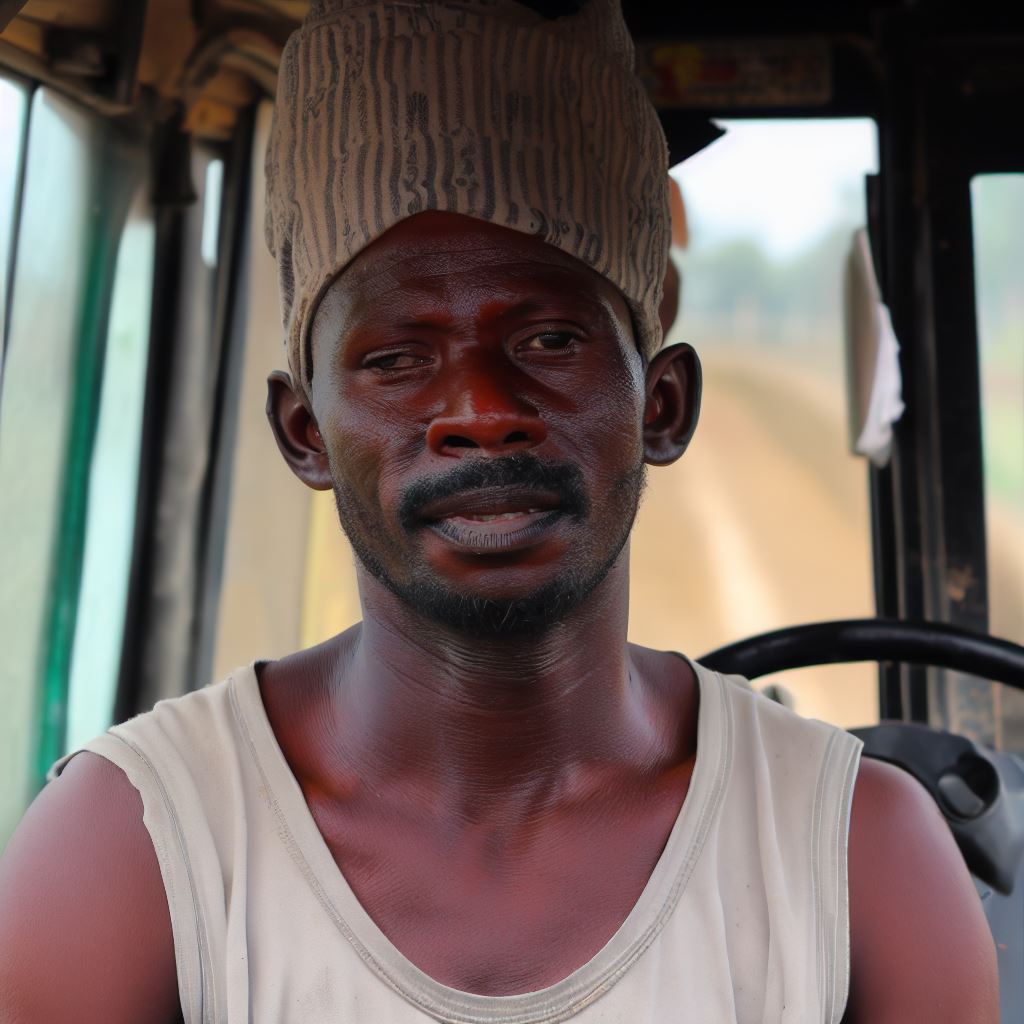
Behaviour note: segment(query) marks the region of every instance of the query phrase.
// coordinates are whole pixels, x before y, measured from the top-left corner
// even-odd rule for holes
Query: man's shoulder
[[[887,862],[890,871],[897,870],[900,863],[918,860],[931,864],[941,862],[946,869],[967,875],[966,868],[948,827],[935,802],[922,785],[908,772],[880,760],[864,757],[858,768],[851,818],[850,855],[880,867]]]
[[[991,1024],[998,1019],[998,989],[993,942],[975,888],[946,823],[930,795],[907,772],[867,757],[860,765],[854,793],[849,842],[849,887],[851,955],[851,995],[846,1021],[852,1024],[862,1021],[930,1020],[938,1024]]]
[[[164,887],[153,845],[144,823],[141,798],[122,771],[103,757],[85,751],[72,759],[60,777],[45,787],[25,816],[0,860],[0,1015],[3,1019],[152,1020],[175,1020],[179,1012],[173,940]]]

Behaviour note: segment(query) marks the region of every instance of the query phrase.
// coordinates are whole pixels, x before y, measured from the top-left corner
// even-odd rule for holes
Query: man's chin
[[[555,580],[521,596],[482,595],[464,591],[458,591],[438,582],[420,582],[408,585],[397,585],[384,578],[383,583],[415,612],[445,628],[479,639],[511,639],[543,635],[564,620],[580,606],[600,580],[588,581],[588,585],[565,579]]]

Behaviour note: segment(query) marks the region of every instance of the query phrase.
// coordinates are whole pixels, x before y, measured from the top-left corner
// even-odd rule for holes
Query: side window
[[[92,174],[98,147],[96,124],[75,106],[44,88],[33,95],[16,265],[9,297],[10,310],[0,407],[0,536],[12,539],[4,544],[4,568],[0,575],[0,645],[6,654],[0,663],[0,695],[5,785],[3,789],[5,835],[16,820],[36,783],[38,767],[35,756],[49,701],[46,670],[53,623],[52,588],[59,566],[69,440],[72,433],[80,318],[86,289]]]
[[[108,122],[45,87],[38,87],[24,110],[28,127],[17,123],[18,97],[0,90],[3,113],[0,182],[22,179],[20,188],[0,192],[5,260],[15,253],[5,293],[6,326],[0,399],[0,536],[4,537],[0,575],[0,769],[0,845],[4,841],[53,762],[65,750],[73,660],[88,684],[78,688],[74,731],[88,729],[105,717],[110,682],[95,651],[119,640],[119,589],[130,547],[142,375],[148,341],[149,241],[143,199],[137,201],[127,231],[123,231],[132,195],[146,195],[144,152],[116,139]],[[21,138],[27,139],[22,175],[7,159]],[[105,535],[116,540],[104,546],[96,539]],[[75,645],[76,632],[89,641]]]
[[[1024,644],[1024,269],[1024,236],[1020,233],[1024,218],[1024,174],[981,175],[972,182],[979,353],[980,364],[990,633]],[[1015,711],[1005,708],[997,720],[1007,733],[997,737],[997,745],[1014,751],[1024,751],[1024,714],[1017,708],[1019,695],[1010,695]]]
[[[875,123],[866,120],[730,121],[723,139],[673,170],[686,206],[689,245],[673,252],[682,279],[678,318],[667,342],[691,342],[702,360],[706,380],[701,421],[689,451],[674,467],[653,470],[632,545],[631,639],[656,647],[684,650],[695,655],[763,631],[822,619],[874,616],[866,462],[849,454],[842,302],[843,273],[854,230],[866,224],[864,176],[876,169]],[[773,680],[790,691],[798,712],[848,727],[877,721],[877,669],[871,664],[790,671]]]

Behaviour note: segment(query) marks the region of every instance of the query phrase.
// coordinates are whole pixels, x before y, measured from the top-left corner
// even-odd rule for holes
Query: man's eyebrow
[[[503,309],[497,314],[501,318],[513,319],[517,317],[551,313],[553,300],[560,306],[584,308],[591,314],[606,314],[606,309],[601,302],[578,292],[569,292],[551,287],[542,289],[550,298],[530,298]]]
[[[453,319],[446,311],[425,311],[421,314],[407,315],[399,321],[386,323],[388,336],[394,339],[395,335],[405,332],[444,332],[452,327]],[[372,334],[380,328],[381,324],[373,325],[372,313],[368,318],[358,318],[351,328],[342,332],[341,337],[344,341],[365,340],[367,329]]]

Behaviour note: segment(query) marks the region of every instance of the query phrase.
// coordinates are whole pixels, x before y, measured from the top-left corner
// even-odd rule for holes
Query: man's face
[[[327,453],[342,525],[365,568],[411,606],[452,627],[482,636],[541,631],[566,615],[596,587],[619,557],[635,517],[644,478],[642,431],[644,376],[625,301],[614,287],[579,261],[529,236],[458,215],[431,213],[403,221],[360,254],[325,295],[313,324],[311,406]]]

